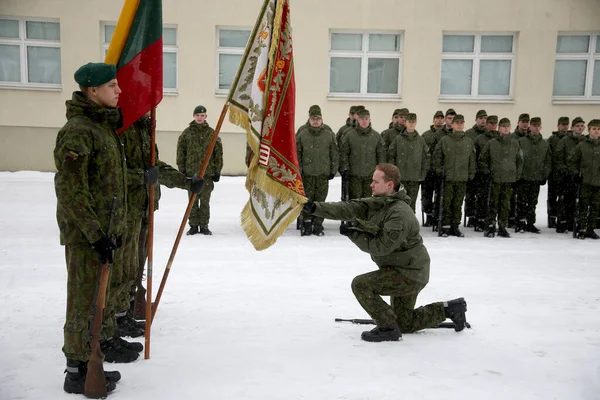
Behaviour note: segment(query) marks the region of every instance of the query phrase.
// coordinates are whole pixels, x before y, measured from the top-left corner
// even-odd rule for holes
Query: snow
[[[431,281],[419,298],[417,305],[464,296],[468,303],[467,317],[474,329],[457,333],[448,328],[405,335],[402,342],[373,344],[361,341],[360,332],[368,327],[333,321],[335,317],[368,318],[349,290],[353,276],[375,269],[368,255],[359,251],[349,240],[337,233],[338,222],[325,221],[326,237],[301,237],[292,225],[272,248],[256,253],[240,228],[239,215],[247,198],[243,177],[223,177],[213,193],[211,226],[214,236],[183,236],[152,330],[151,358],[130,364],[105,364],[105,370],[117,369],[124,375],[111,399],[247,399],[251,400],[312,399],[386,399],[600,399],[600,343],[598,242],[573,240],[570,235],[559,235],[545,228],[545,191],[543,187],[537,212],[542,235],[514,234],[512,239],[488,238],[465,228],[466,238],[439,238],[428,229],[421,232],[432,257]],[[0,173],[0,398],[7,399],[73,398],[62,391],[64,359],[61,349],[66,295],[64,249],[59,245],[52,174],[35,172]],[[184,191],[162,188],[161,208],[156,215],[154,286],[155,294],[188,200]],[[331,184],[329,200],[339,199],[340,182],[338,177]]]

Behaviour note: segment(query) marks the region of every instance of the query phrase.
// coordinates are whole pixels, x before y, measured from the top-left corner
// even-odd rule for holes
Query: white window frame
[[[600,62],[600,53],[596,53],[596,45],[600,31],[596,32],[577,32],[571,31],[569,32],[559,32],[557,35],[557,43],[559,37],[566,36],[590,36],[589,47],[587,53],[556,53],[555,62],[560,60],[587,61],[586,80],[586,84],[583,96],[557,96],[553,95],[552,100],[553,104],[583,104],[600,104],[600,96],[592,96],[592,92],[594,76],[594,65],[596,61]]]
[[[439,102],[470,102],[509,103],[514,101],[515,63],[517,50],[517,34],[514,32],[460,32],[444,31],[442,38],[442,60],[473,60],[472,70],[471,91],[471,95],[447,95],[441,94],[442,63],[440,63],[440,78],[439,89],[440,91]],[[511,66],[509,87],[509,91],[508,95],[478,95],[479,84],[480,64],[481,60],[505,61],[511,61]],[[512,36],[513,40],[511,53],[503,53],[481,52],[481,44],[483,36]],[[474,49],[473,53],[460,52],[452,53],[443,51],[443,36],[470,36],[474,37]]]
[[[56,19],[12,17],[8,16],[0,16],[0,19],[18,21],[19,25],[19,38],[0,38],[0,44],[13,45],[19,45],[20,49],[20,70],[21,82],[16,82],[0,81],[0,88],[21,89],[48,90],[62,90],[62,56],[61,41],[37,39],[26,39],[26,22],[46,22],[59,24],[60,30],[60,20]],[[58,48],[61,52],[61,83],[56,84],[34,83],[28,82],[28,66],[27,47],[29,46],[39,47]]]
[[[230,88],[226,89],[220,89],[219,86],[220,64],[220,54],[231,55],[239,55],[243,57],[246,47],[246,46],[240,48],[234,47],[220,47],[220,36],[221,30],[247,31],[252,35],[253,27],[235,26],[217,26],[216,39],[215,48],[216,46],[216,59],[215,94],[218,96],[225,96],[229,94]]]
[[[175,88],[167,88],[163,87],[163,94],[168,95],[174,95],[178,94],[179,76],[179,63],[178,50],[179,34],[179,30],[177,25],[169,24],[163,24],[162,28],[171,28],[176,30],[176,45],[165,45],[163,42],[163,53],[174,53],[176,57],[176,61]],[[105,43],[105,31],[106,27],[116,27],[116,22],[102,22],[101,25],[101,54],[102,60],[104,60],[110,43]]]
[[[402,99],[402,79],[403,69],[404,31],[366,30],[330,30],[329,35],[328,76],[327,86],[328,98],[334,99],[387,100],[392,100],[396,101]],[[399,60],[398,83],[398,93],[394,94],[390,94],[368,93],[368,64],[369,58],[386,58]],[[331,84],[331,60],[338,57],[343,58],[361,58],[361,68],[360,93],[350,93],[330,92]],[[398,35],[400,39],[398,52],[386,51],[369,51],[369,35],[376,34]],[[340,50],[332,50],[332,34],[358,34],[362,35],[362,51]]]

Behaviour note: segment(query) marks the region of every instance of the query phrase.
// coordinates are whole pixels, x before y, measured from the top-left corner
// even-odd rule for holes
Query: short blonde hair
[[[392,181],[394,184],[394,190],[398,190],[400,186],[401,178],[401,174],[399,168],[392,164],[387,163],[383,164],[378,164],[375,169],[383,172],[384,176],[384,181],[387,182]]]

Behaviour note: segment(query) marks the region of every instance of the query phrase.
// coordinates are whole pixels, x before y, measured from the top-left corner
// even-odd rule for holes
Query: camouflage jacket
[[[382,139],[383,139],[386,152],[388,152],[390,146],[398,136],[405,132],[406,128],[403,126],[396,127],[392,126],[389,129],[385,130],[381,133]]]
[[[310,127],[302,130],[296,138],[296,146],[300,170],[303,176],[327,176],[331,174],[335,174],[338,170],[339,162],[339,155],[335,139],[335,135],[327,126],[323,125],[319,128]]]
[[[176,160],[178,168],[185,176],[189,177],[197,175],[204,160],[205,155],[214,133],[213,129],[209,127],[208,123],[198,124],[193,120],[179,137],[177,145],[177,155]],[[221,138],[218,137],[205,172],[204,176],[209,179],[216,175],[220,175],[223,165],[223,148]]]
[[[600,139],[594,140],[588,137],[577,145],[570,154],[567,163],[569,170],[575,174],[581,174],[583,184],[595,186],[600,186]]]
[[[394,194],[334,203],[317,202],[314,215],[328,219],[353,221],[356,231],[349,236],[350,240],[362,251],[368,253],[379,268],[394,268],[411,280],[424,284],[428,284],[430,268],[430,258],[419,231],[419,223],[410,206],[410,199],[403,188]]]
[[[482,153],[479,161],[480,169],[483,173],[490,173],[494,183],[513,183],[520,179],[523,167],[523,163],[522,152],[518,142],[509,136],[500,136],[488,142]]]
[[[345,125],[341,126],[336,134],[336,141],[338,148],[338,150],[341,150],[342,142],[343,138],[349,129],[356,127],[356,122],[352,120],[348,117]]]
[[[562,133],[558,131],[552,132],[552,136],[547,139],[551,151],[552,157],[552,171],[550,177],[549,175],[549,180],[556,181],[560,181],[561,177],[560,173],[555,169],[558,165],[555,159],[557,152],[557,148],[560,140],[566,136],[566,132]]]
[[[93,243],[106,234],[113,236],[123,235],[126,228],[126,170],[123,146],[116,131],[122,121],[119,109],[101,107],[87,98],[80,92],[74,92],[71,100],[66,102],[66,115],[68,121],[58,133],[54,153],[54,159],[57,170],[55,177],[55,188],[57,199],[57,219],[60,232],[60,243],[66,245]],[[113,220],[110,232],[107,231],[111,217],[113,198],[116,198]]]
[[[552,159],[548,143],[542,138],[541,134],[530,134],[518,140],[523,154],[523,171],[521,177],[521,179],[528,181],[539,181],[547,179],[550,173]]]
[[[423,138],[416,131],[412,134],[405,131],[396,137],[389,147],[388,154],[388,162],[397,166],[401,172],[401,180],[404,182],[416,182],[425,180],[426,175],[430,167],[430,159],[429,150]]]
[[[297,130],[296,135],[297,136],[303,131],[311,127],[309,120],[306,120],[308,121]],[[332,131],[331,127],[326,124],[321,125],[327,129]]]
[[[148,198],[148,189],[144,179],[144,171],[150,167],[150,148],[151,144],[150,131],[150,118],[143,117],[122,133],[121,138],[124,146],[127,168],[127,191],[128,219],[134,219],[141,218],[147,214]],[[169,165],[159,160],[158,149],[155,145],[155,164],[159,169],[159,185],[155,185],[155,210],[157,210],[160,197],[160,184],[164,185],[171,188],[176,187],[184,189],[188,189],[190,184],[182,173]]]
[[[476,153],[476,161],[478,162],[482,152],[489,140],[491,140],[499,136],[497,131],[490,131],[486,129],[486,130],[483,134],[478,135],[474,142],[475,149]]]
[[[342,140],[342,148],[340,154],[340,171],[349,171],[350,176],[365,177],[370,177],[374,173],[376,165],[386,162],[387,156],[383,141],[380,134],[374,130],[370,126],[365,129],[359,127],[349,130]]]
[[[484,126],[485,127],[480,127],[475,124],[472,128],[468,129],[465,133],[466,137],[470,138],[474,143],[476,139],[480,134],[483,134],[489,130]]]
[[[430,129],[425,132],[421,135],[428,147],[431,155],[432,154],[433,154],[434,149],[435,143],[435,133],[438,129],[433,125],[430,125]]]
[[[453,182],[466,182],[474,177],[476,170],[476,165],[474,145],[471,139],[467,138],[464,132],[452,131],[441,139],[437,145],[434,152],[432,164],[437,174],[444,174],[445,180]]]
[[[586,140],[585,136],[581,135],[576,137],[572,132],[568,132],[558,143],[555,149],[555,152],[552,158],[553,165],[552,168],[556,173],[562,176],[569,174],[569,171],[567,165],[567,161],[568,157],[571,152],[581,141]]]
[[[508,136],[518,141],[522,138],[528,136],[530,132],[529,130],[524,133],[520,131],[518,127],[517,127],[514,132],[513,132]]]

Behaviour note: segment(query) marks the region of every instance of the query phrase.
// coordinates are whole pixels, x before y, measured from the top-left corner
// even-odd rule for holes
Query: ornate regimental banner
[[[306,200],[296,152],[294,123],[295,113],[295,87],[289,0],[265,0],[247,46],[228,98],[230,105],[230,121],[246,130],[250,156],[246,185],[251,197],[242,212],[242,226],[248,237],[257,250],[263,250],[271,246],[301,211],[302,205]]]

